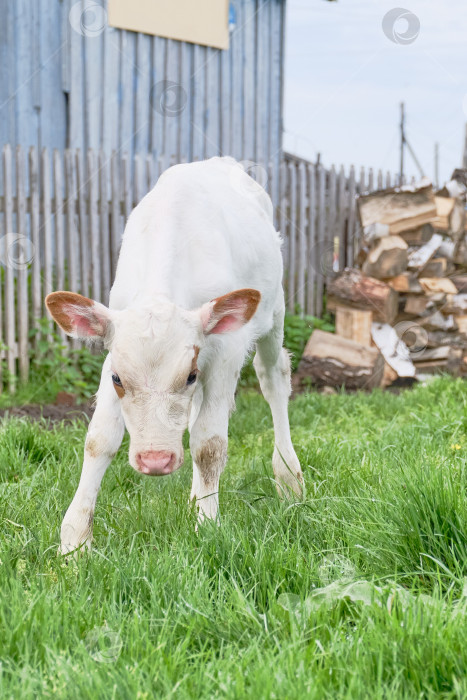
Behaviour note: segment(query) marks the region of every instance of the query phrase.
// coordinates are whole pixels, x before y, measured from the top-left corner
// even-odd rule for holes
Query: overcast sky
[[[434,142],[440,143],[440,178],[443,182],[461,162],[467,109],[467,0],[401,0],[401,7],[409,13],[394,21],[391,14],[385,18],[385,29],[393,41],[385,35],[382,25],[385,15],[399,5],[387,0],[339,0],[333,3],[322,0],[287,0],[285,92],[285,149],[314,160],[319,151],[325,164],[363,165],[397,172],[399,165],[399,102],[406,101],[406,133],[427,175],[434,178]],[[408,153],[406,173],[412,175],[418,172]]]

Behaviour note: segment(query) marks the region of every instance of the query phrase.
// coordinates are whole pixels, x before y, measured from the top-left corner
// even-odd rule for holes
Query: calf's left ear
[[[85,339],[101,337],[106,337],[111,322],[110,311],[103,305],[88,298],[75,293],[64,291],[58,291],[48,294],[45,300],[47,309],[58,325],[69,335],[74,338]]]
[[[203,329],[206,335],[225,333],[239,329],[249,321],[255,313],[261,298],[260,292],[254,289],[247,288],[234,291],[230,293],[217,298],[205,304],[201,307],[200,312]]]

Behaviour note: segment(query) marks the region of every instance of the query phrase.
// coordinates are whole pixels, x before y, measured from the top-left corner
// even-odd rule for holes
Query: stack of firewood
[[[465,211],[465,171],[455,171],[454,178],[441,190],[435,193],[431,184],[423,181],[418,187],[410,186],[383,190],[358,197],[358,207],[362,232],[355,268],[347,269],[327,285],[327,310],[336,313],[336,334],[315,330],[309,339],[299,366],[296,382],[298,386],[308,377],[313,385],[359,389],[390,385],[399,378],[419,379],[436,372],[448,372],[458,376],[467,375],[467,230]]]

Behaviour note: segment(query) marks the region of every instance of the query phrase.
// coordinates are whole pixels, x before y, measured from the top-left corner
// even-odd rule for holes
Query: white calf
[[[61,526],[61,549],[65,553],[91,541],[93,516],[99,487],[107,467],[121,444],[125,425],[130,435],[129,462],[142,474],[165,475],[179,468],[183,461],[182,436],[188,426],[193,466],[192,498],[197,500],[200,518],[217,516],[219,479],[226,462],[228,422],[239,374],[250,350],[256,345],[255,367],[263,393],[271,408],[275,434],[273,469],[279,487],[301,492],[302,472],[291,441],[287,409],[290,386],[290,366],[287,352],[282,349],[284,308],[280,238],[272,224],[272,204],[267,194],[231,158],[215,158],[203,162],[179,165],[169,169],[133,211],[126,226],[109,308],[75,293],[58,291],[48,295],[46,302],[51,315],[68,334],[77,338],[101,338],[109,352],[103,367],[95,412],[86,437],[83,467],[78,489]]]

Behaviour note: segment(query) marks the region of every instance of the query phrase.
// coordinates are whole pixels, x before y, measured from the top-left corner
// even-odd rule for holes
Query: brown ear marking
[[[90,299],[81,295],[72,292],[62,291],[56,291],[47,295],[45,299],[45,303],[48,311],[60,327],[67,333],[72,334],[74,329],[69,317],[64,311],[64,307],[70,305],[85,307],[91,307],[94,302]]]
[[[257,290],[249,288],[246,288],[235,291],[214,299],[215,305],[214,303],[213,312],[218,313],[228,312],[235,308],[237,302],[241,302],[246,303],[245,311],[244,313],[245,321],[249,321],[255,313],[261,298],[261,293]]]

